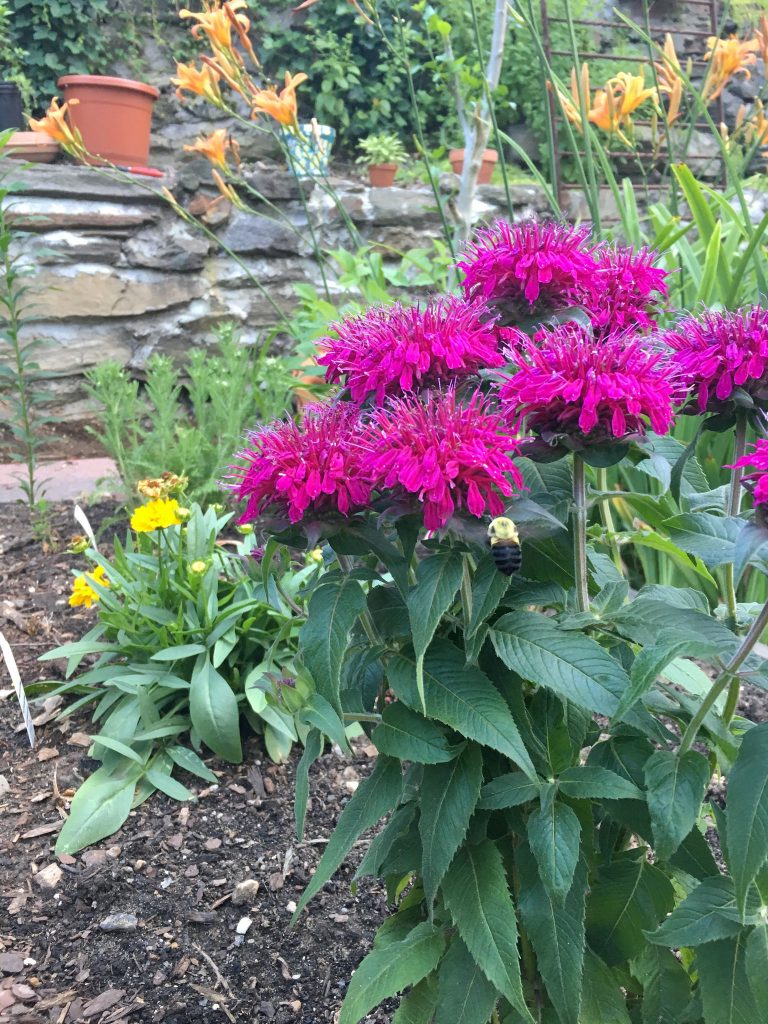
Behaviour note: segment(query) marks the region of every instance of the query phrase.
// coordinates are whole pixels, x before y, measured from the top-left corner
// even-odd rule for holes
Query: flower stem
[[[768,602],[766,602],[731,660],[714,681],[704,700],[683,734],[679,750],[680,756],[689,750],[695,741],[699,729],[707,715],[723,691],[730,685],[731,689],[723,716],[724,721],[727,725],[733,716],[738,698],[740,681],[738,674],[738,670],[750,653],[768,624]]]
[[[618,546],[615,536],[615,525],[612,514],[610,499],[599,502],[601,520],[608,535],[608,544],[613,562],[620,573],[624,576],[624,571]],[[608,492],[608,484],[607,469],[601,468],[596,470],[596,485],[598,490],[602,492]]]
[[[574,452],[573,461],[573,518],[574,540],[574,567],[578,609],[582,612],[589,611],[589,601],[587,575],[586,531],[587,521],[586,487],[585,476],[585,465],[583,459]]]
[[[743,468],[734,466],[731,475],[730,487],[726,511],[729,516],[737,516],[740,510],[741,500],[741,480],[743,473]],[[735,628],[737,619],[736,602],[736,592],[733,561],[725,565],[725,577],[726,599],[728,614],[731,625]],[[736,428],[734,440],[733,459],[734,464],[744,456],[746,447],[747,420],[745,410],[739,410],[737,414]],[[738,691],[738,680],[735,685]]]

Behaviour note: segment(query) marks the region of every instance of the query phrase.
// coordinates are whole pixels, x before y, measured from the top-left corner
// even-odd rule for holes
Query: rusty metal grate
[[[685,17],[686,27],[682,30],[679,25],[659,23],[659,18],[654,19],[654,8],[667,15],[670,8],[669,0],[648,0],[644,4],[644,30],[658,45],[663,45],[667,32],[677,39],[682,35],[687,39],[701,40],[702,44],[695,57],[691,58],[693,66],[704,67],[709,63],[703,59],[706,38],[720,35],[721,8],[717,0],[681,0],[675,6],[676,14]],[[570,141],[562,130],[563,114],[551,88],[548,93],[549,113],[554,143],[553,185],[561,202],[566,203],[568,190],[580,190],[583,186],[563,181],[561,157],[584,155],[584,149],[570,150]],[[621,62],[646,67],[659,60],[659,54],[645,43],[639,43],[644,48],[633,54],[614,54],[596,50],[579,52],[579,61],[589,61],[591,71],[601,62]],[[605,150],[611,160],[634,164],[638,175],[642,169],[650,175],[658,162],[668,152],[664,145],[650,153],[620,149]],[[549,12],[547,0],[540,0],[543,45],[550,67],[554,58],[573,58],[572,50],[555,49],[552,44],[551,25],[568,25],[569,18],[552,16]],[[628,29],[623,20],[603,18],[571,18],[575,26],[605,33],[613,30],[624,35]],[[686,159],[694,171],[705,161],[710,168],[714,160],[717,165],[717,177],[724,181],[725,169],[719,156],[688,150]],[[718,108],[716,122],[724,121],[722,95],[717,102]],[[677,49],[681,65],[686,66],[689,56]],[[649,126],[652,120],[634,119],[635,126]],[[619,177],[632,177],[632,171],[620,173]],[[706,122],[697,121],[694,126],[706,128]],[[602,182],[599,187],[606,190],[611,186]],[[689,29],[690,22],[697,26]]]

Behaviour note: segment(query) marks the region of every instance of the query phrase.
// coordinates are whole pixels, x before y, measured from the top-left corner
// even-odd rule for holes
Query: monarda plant
[[[349,800],[297,911],[297,920],[366,830],[377,828],[355,876],[382,880],[393,909],[350,982],[338,1024],[355,1024],[384,999],[401,996],[392,1024],[756,1024],[768,1018],[768,729],[736,715],[741,683],[768,686],[768,671],[754,649],[768,619],[768,607],[738,602],[744,576],[766,570],[767,441],[745,451],[747,432],[761,426],[767,386],[768,316],[760,309],[692,318],[659,330],[667,288],[651,254],[590,243],[585,233],[556,226],[502,224],[482,234],[459,261],[465,297],[438,298],[422,307],[382,307],[339,324],[321,344],[320,362],[339,389],[331,403],[310,409],[301,424],[273,424],[252,434],[229,480],[249,522],[288,545],[325,543],[331,568],[317,583],[300,636],[300,660],[329,711],[309,733],[297,780],[297,822],[301,834],[312,762],[342,727],[359,721],[379,751],[374,770]],[[712,492],[694,456],[668,434],[679,414],[701,416],[702,427],[734,434],[732,487]],[[643,585],[634,549],[648,544],[701,586]],[[605,484],[610,466],[643,471],[658,482],[658,494],[619,492]],[[619,502],[637,513],[632,530],[616,531],[610,507]],[[713,777],[727,779],[727,798],[708,800]],[[751,492],[752,510],[741,512],[741,488]]]

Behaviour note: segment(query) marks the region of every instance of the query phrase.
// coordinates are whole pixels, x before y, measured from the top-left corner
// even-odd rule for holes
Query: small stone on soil
[[[22,956],[18,954],[10,952],[0,953],[0,972],[8,974],[17,974],[22,971],[24,964],[24,960]]]
[[[236,885],[233,891],[231,901],[234,906],[240,906],[250,904],[255,898],[259,890],[259,882],[255,879],[246,879]]]
[[[238,935],[245,935],[251,927],[252,923],[252,919],[248,917],[244,917],[239,920],[235,930]]]
[[[133,932],[137,930],[138,922],[136,915],[128,913],[116,913],[109,916],[100,922],[99,927],[102,931],[111,932]]]
[[[51,863],[42,869],[33,876],[35,883],[42,889],[47,890],[51,890],[55,889],[61,880],[63,873],[61,868],[56,863]]]
[[[0,798],[6,794],[10,791],[10,785],[4,775],[0,775]]]

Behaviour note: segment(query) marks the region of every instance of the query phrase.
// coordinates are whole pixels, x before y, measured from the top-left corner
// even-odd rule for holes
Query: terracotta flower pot
[[[65,102],[78,100],[70,109],[71,123],[81,132],[86,147],[90,153],[116,164],[146,166],[149,160],[150,134],[153,105],[160,93],[152,86],[128,79],[91,75],[67,75],[58,80]]]
[[[478,178],[478,184],[489,184],[492,176],[495,165],[498,160],[498,151],[491,149],[486,149],[483,154],[483,158]],[[449,156],[449,160],[455,173],[459,175],[463,172],[465,150],[461,149],[450,150]]]
[[[398,164],[394,163],[379,164],[369,165],[368,170],[369,179],[371,187],[391,187],[393,186]]]

